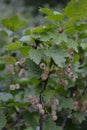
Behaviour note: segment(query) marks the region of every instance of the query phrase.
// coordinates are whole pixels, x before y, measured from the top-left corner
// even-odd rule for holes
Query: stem
[[[40,114],[40,122],[39,120],[40,126],[40,130],[43,130],[43,115]]]
[[[62,124],[62,130],[64,130],[66,124],[67,118],[67,116],[65,116]]]

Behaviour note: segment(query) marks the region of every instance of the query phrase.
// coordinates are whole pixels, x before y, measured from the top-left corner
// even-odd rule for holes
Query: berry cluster
[[[74,81],[75,83],[76,79],[72,71],[71,70],[71,64],[70,63],[68,64],[67,65],[65,69],[65,74],[70,78],[73,83]]]
[[[87,101],[83,101],[81,104],[79,101],[74,101],[74,106],[73,110],[76,111],[80,111],[85,112],[87,109]]]
[[[15,64],[17,68],[16,69],[18,73],[18,77],[22,77],[24,75],[25,71],[25,69],[22,64],[25,62],[25,58],[21,58],[19,62],[18,60]]]
[[[43,81],[47,79],[50,71],[48,67],[47,67],[45,63],[41,63],[40,66],[40,67],[43,71],[43,75],[42,73],[41,77]]]
[[[42,115],[44,115],[45,112],[41,103],[39,103],[38,99],[37,99],[33,96],[29,96],[28,99],[31,103],[33,107],[37,110],[39,110],[39,113]]]
[[[62,79],[58,80],[57,84],[61,86],[67,86],[68,85],[68,81],[64,78],[60,78]]]
[[[70,55],[70,60],[72,61],[74,57],[74,50],[71,48],[69,48],[68,51]]]
[[[83,112],[87,110],[87,100],[83,101],[82,104],[81,111]]]
[[[58,119],[56,112],[57,111],[57,107],[59,104],[59,100],[57,99],[51,99],[47,100],[47,101],[45,105],[49,107],[51,107],[51,114],[52,118],[54,121]]]
[[[10,90],[13,90],[21,88],[20,87],[20,85],[18,84],[12,84],[9,86]]]
[[[54,99],[52,106],[52,113],[51,111],[52,118],[54,121],[58,119],[56,118],[58,118],[56,113],[57,109],[57,105],[59,104],[59,100],[58,99]]]
[[[74,111],[78,111],[80,109],[79,105],[80,105],[78,101],[74,101],[74,105],[73,109]]]

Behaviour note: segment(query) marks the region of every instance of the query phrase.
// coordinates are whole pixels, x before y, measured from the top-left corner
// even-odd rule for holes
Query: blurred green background
[[[41,7],[48,7],[53,9],[54,10],[60,10],[60,9],[65,7],[70,0],[0,0],[0,22],[3,18],[7,18],[12,16],[16,14],[17,14],[24,18],[28,20],[28,25],[31,26],[37,26],[41,24],[43,24],[44,21],[43,20],[42,14],[40,14],[39,9]]]

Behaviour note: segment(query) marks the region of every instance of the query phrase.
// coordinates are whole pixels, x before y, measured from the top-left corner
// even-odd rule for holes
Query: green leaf
[[[8,19],[7,17],[7,19],[3,19],[2,22],[3,25],[8,29],[12,31],[16,31],[22,28],[22,26],[23,28],[25,24],[25,20],[19,20],[18,16],[16,15],[17,16],[13,16],[13,17]]]
[[[25,65],[28,69],[28,72],[29,78],[35,77],[40,78],[41,74],[41,72],[40,67],[36,64],[30,59],[28,59],[30,58],[26,59]]]
[[[34,113],[30,112],[32,113],[28,112],[25,112],[23,116],[24,120],[33,128],[36,129],[38,117],[37,113],[33,112]]]
[[[86,94],[81,97],[81,101],[86,101],[87,99],[87,94]]]
[[[10,50],[10,51],[19,49],[21,47],[21,43],[19,41],[15,41],[17,42],[9,44],[5,47],[9,50]]]
[[[71,0],[64,10],[64,15],[68,17],[68,20],[65,25],[66,31],[72,32],[70,31],[74,30],[75,32],[75,28],[74,25],[76,21],[81,19],[87,16],[87,1],[85,0],[81,0],[75,1],[77,0]]]
[[[73,62],[74,64],[79,61],[80,57],[79,54],[76,54],[74,57]]]
[[[3,71],[5,68],[5,64],[4,63],[0,61],[0,71]]]
[[[74,103],[72,99],[70,98],[59,97],[59,104],[58,109],[62,110],[60,109],[65,108],[73,109],[74,105]]]
[[[80,45],[83,50],[85,50],[87,48],[87,44],[85,43],[81,43]]]
[[[43,51],[39,49],[35,50],[36,49],[32,49],[32,51],[31,49],[29,55],[30,59],[31,59],[37,64],[39,64],[40,63],[42,58],[43,58]]]
[[[58,39],[58,43],[61,43],[63,40],[66,44],[68,41],[68,39],[66,34],[63,33],[59,35]]]
[[[30,48],[29,46],[23,46],[18,49],[22,54],[24,57],[28,57],[29,56]]]
[[[87,1],[85,0],[81,0],[75,1],[77,0],[71,0],[64,10],[65,17],[66,16],[71,17],[75,19],[78,19],[83,18],[87,16]]]
[[[66,59],[65,58],[69,56],[68,52],[63,49],[62,49],[57,46],[54,46],[50,47],[47,51],[46,49],[45,53],[49,58],[50,56],[59,67],[63,67],[65,63]]]
[[[10,56],[4,56],[3,55],[2,60],[5,64],[13,64],[17,61],[16,60],[14,57]]]
[[[79,22],[81,23],[77,23],[75,27],[77,31],[78,29],[79,32],[84,31],[87,29],[87,23],[85,22]]]
[[[65,16],[61,13],[56,11],[53,11],[47,8],[42,8],[39,10],[47,15],[46,18],[49,20],[59,21],[63,19],[64,17]]]
[[[11,99],[13,99],[13,96],[9,93],[4,92],[0,92],[0,101],[6,102],[10,100]]]
[[[66,42],[68,44],[66,45],[70,48],[73,48],[77,53],[78,51],[78,42],[77,44],[74,40],[70,39]]]
[[[26,129],[23,130],[35,130],[31,127],[30,127]]]
[[[62,130],[62,128],[56,125],[57,124],[53,121],[51,120],[53,119],[49,119],[47,120],[46,120],[43,127],[45,127],[42,129],[47,130]]]
[[[4,129],[2,128],[5,127],[6,123],[6,118],[4,113],[1,109],[0,112],[0,130]]]
[[[78,123],[82,123],[82,120],[83,122],[86,118],[85,119],[85,114],[80,112],[76,112],[72,115],[80,122]]]

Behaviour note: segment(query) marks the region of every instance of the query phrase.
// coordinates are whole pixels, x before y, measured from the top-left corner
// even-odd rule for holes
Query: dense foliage
[[[86,45],[87,39],[87,0],[72,0],[62,12],[53,11],[47,8],[41,8],[40,11],[46,15],[47,24],[31,29],[23,29],[26,24],[26,20],[21,20],[18,16],[14,16],[10,18],[2,19],[2,27],[0,31],[0,43],[1,41],[0,48],[0,130],[86,130],[87,128],[86,121],[87,123],[87,43]]]

